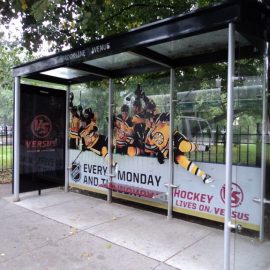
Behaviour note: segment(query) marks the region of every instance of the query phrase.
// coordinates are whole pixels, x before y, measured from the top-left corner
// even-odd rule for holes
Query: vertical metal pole
[[[260,241],[263,241],[264,237],[264,208],[265,190],[266,168],[266,147],[268,131],[268,117],[267,113],[268,109],[268,98],[269,90],[268,92],[269,82],[268,84],[269,76],[269,42],[265,42],[264,63],[264,79],[263,86],[264,84],[263,91],[263,102],[262,123],[262,135],[261,156],[261,187],[260,197],[261,201],[260,202],[260,236],[259,234]]]
[[[66,115],[66,119],[65,124],[66,128],[65,133],[65,192],[68,192],[69,190],[69,174],[70,170],[69,166],[69,116],[70,118],[69,111],[69,101],[70,89],[70,85],[67,86],[66,97],[66,111],[65,109]]]
[[[112,153],[112,148],[113,144],[112,139],[112,115],[113,99],[113,95],[112,80],[110,77],[109,82],[109,98],[108,103],[109,101],[108,108],[108,161],[109,183],[113,182],[112,181],[112,158],[113,160]],[[111,203],[112,201],[112,190],[110,189],[108,189],[107,198],[107,202]]]
[[[170,69],[170,126],[169,147],[169,175],[168,196],[168,201],[167,218],[170,219],[172,218],[173,204],[173,188],[174,168],[173,145],[174,122],[174,91],[175,75],[175,71],[174,69]]]
[[[19,186],[20,166],[20,101],[21,103],[20,96],[21,98],[20,91],[20,77],[15,77],[14,96],[14,197],[13,201],[16,202],[20,201],[19,194]]]
[[[233,134],[233,103],[234,97],[233,93],[234,81],[234,76],[235,54],[235,27],[233,23],[229,23],[228,46],[228,70],[227,87],[228,91],[227,96],[227,118],[226,147],[226,177],[225,188],[226,192],[225,197],[225,210],[224,233],[224,270],[230,270],[230,238],[231,226],[230,228],[231,222],[231,195],[232,173],[232,150],[233,142],[232,144]]]

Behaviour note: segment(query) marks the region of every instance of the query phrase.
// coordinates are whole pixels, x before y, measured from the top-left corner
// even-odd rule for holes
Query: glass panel
[[[214,52],[223,49],[227,49],[227,43],[228,29],[224,29],[215,31],[202,34],[190,37],[185,38],[180,40],[175,40],[171,41],[161,44],[151,46],[148,48],[154,51],[169,57],[174,58],[180,57],[184,57],[192,55],[204,54]],[[250,43],[243,37],[239,37],[239,44],[244,47]]]
[[[40,73],[42,74],[55,77],[66,79],[71,79],[75,78],[89,75],[90,73],[85,71],[79,70],[77,70],[72,68],[60,67],[62,68],[58,68],[51,70],[43,72]]]
[[[101,58],[88,61],[87,61],[83,63],[87,64],[101,68],[112,70],[126,68],[133,67],[142,64],[148,63],[148,61],[144,58],[130,53],[124,52],[126,53],[121,53]]]
[[[119,81],[114,81],[114,122],[114,158],[118,165],[117,177],[113,178],[114,196],[141,203],[158,207],[166,208],[166,189],[165,185],[168,180],[168,147],[167,149],[169,124],[167,118],[162,121],[164,130],[160,131],[161,127],[161,122],[156,121],[160,114],[168,111],[168,104],[164,101],[162,97],[168,95],[169,88],[168,77],[164,79],[144,79],[139,77],[137,78],[130,78]]]
[[[108,147],[107,135],[108,115],[108,84],[105,80],[101,86],[90,85],[83,85],[73,86],[70,103],[70,148],[69,152],[70,156],[71,169],[69,182],[71,187],[75,187],[81,189],[93,191],[99,193],[106,194],[107,190],[102,185],[107,181],[108,167],[107,159]]]
[[[261,217],[260,204],[253,199],[261,197],[261,184],[262,162],[261,158],[262,142],[262,127],[263,89],[263,63],[262,58],[258,59],[244,59],[236,62],[236,74],[241,78],[235,82],[234,118],[233,145],[235,166],[233,167],[232,192],[231,190],[232,224],[242,225],[242,230],[236,230],[232,232],[232,242],[233,246],[232,253],[232,261],[233,269],[256,269],[260,270],[267,269],[270,264],[269,254],[270,248],[270,244],[269,240],[262,242],[257,241],[259,236],[261,220],[267,220],[268,217]],[[265,235],[268,240],[270,235]],[[247,254],[252,254],[252,256],[247,256]],[[237,48],[241,53],[241,49]]]
[[[64,185],[65,165],[65,109],[66,94],[64,91],[41,87],[26,85],[21,85],[21,109],[20,113],[21,117],[20,128],[20,192],[24,192],[36,190],[40,190]]]
[[[174,183],[177,187],[174,190],[173,194],[174,212],[184,214],[185,219],[209,226],[203,237],[180,254],[174,257],[175,266],[179,268],[196,269],[221,269],[223,265],[223,231],[216,228],[223,228],[224,208],[224,204],[220,197],[220,192],[225,180],[225,165],[223,160],[217,160],[217,156],[222,154],[219,149],[223,150],[224,143],[219,145],[217,153],[215,136],[214,132],[216,126],[223,125],[226,120],[226,108],[225,103],[221,94],[224,90],[226,74],[226,65],[214,64],[208,65],[184,68],[176,71],[176,79],[175,94],[176,98],[175,107],[174,127],[175,131],[174,136]],[[208,259],[212,257],[213,251],[215,249],[215,263]],[[203,256],[198,256],[199,251],[203,253]],[[203,228],[199,226],[199,230]]]

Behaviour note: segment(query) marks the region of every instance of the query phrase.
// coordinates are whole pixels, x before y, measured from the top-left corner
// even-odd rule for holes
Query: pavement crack
[[[166,262],[168,261],[175,256],[187,249],[201,241],[210,235],[212,232],[209,232],[209,233],[199,239],[184,247],[184,248],[179,251],[178,251],[174,254],[170,256],[170,257],[163,261],[163,263],[164,263],[168,264]]]

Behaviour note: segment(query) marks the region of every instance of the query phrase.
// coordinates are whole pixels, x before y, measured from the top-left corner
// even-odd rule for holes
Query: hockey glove
[[[162,164],[164,164],[165,160],[164,162],[164,157],[162,153],[159,151],[157,154],[157,158],[159,163]]]
[[[86,144],[85,146],[83,143],[82,148],[82,150],[83,152],[87,150]]]

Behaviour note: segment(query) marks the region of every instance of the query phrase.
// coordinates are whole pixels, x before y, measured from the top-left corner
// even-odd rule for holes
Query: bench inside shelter
[[[121,184],[110,182],[108,183],[107,183],[99,185],[99,187],[101,187],[109,189],[115,192],[117,192],[132,195],[138,196],[140,197],[151,198],[153,199],[158,197],[156,196],[163,194],[163,192],[142,188]]]

